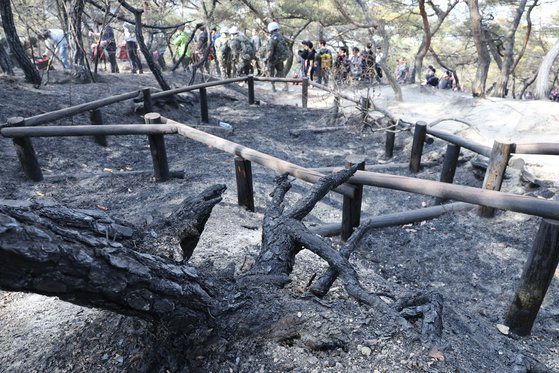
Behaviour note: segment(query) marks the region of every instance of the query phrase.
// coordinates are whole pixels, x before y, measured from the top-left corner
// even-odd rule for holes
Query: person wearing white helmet
[[[216,39],[215,44],[218,66],[219,64],[220,74],[221,78],[227,78],[231,77],[231,54],[229,32],[230,34],[230,28],[226,27],[222,27],[220,31],[220,37]]]
[[[255,56],[254,49],[250,41],[244,33],[240,32],[236,26],[233,26],[230,30],[231,35],[230,44],[232,60],[232,65],[235,70],[235,75],[239,76],[248,75],[250,68],[250,63]]]
[[[268,29],[270,36],[267,47],[266,56],[264,60],[268,71],[268,76],[273,77],[284,77],[284,62],[289,56],[289,49],[286,41],[279,31],[280,25],[276,22],[272,22],[268,24]],[[272,84],[274,92],[276,86]]]

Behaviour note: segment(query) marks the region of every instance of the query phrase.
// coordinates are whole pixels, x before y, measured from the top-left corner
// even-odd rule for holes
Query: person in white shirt
[[[126,43],[126,47],[129,61],[132,69],[132,75],[139,71],[139,75],[143,73],[143,67],[140,60],[137,52],[138,48],[137,40],[135,30],[135,25],[128,23],[124,23],[124,35]]]
[[[59,29],[47,29],[49,30],[44,30],[40,33],[39,38],[44,41],[48,49],[53,51],[53,53],[58,53],[61,61],[63,65],[64,69],[69,69],[70,65],[68,57],[68,43],[63,30]]]

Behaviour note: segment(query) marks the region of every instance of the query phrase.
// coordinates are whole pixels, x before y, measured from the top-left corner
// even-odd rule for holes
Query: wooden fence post
[[[200,97],[201,120],[201,121],[205,123],[209,123],[208,105],[207,98],[207,92],[206,88],[203,87],[199,89]]]
[[[246,207],[250,211],[255,212],[254,201],[253,184],[252,177],[251,162],[240,157],[235,156],[235,165],[236,177],[238,197],[238,205]]]
[[[100,109],[94,109],[89,112],[90,119],[90,123],[93,125],[101,125],[105,124],[103,122],[102,113]],[[108,145],[106,136],[102,135],[95,135],[97,136],[93,136],[95,143],[101,146],[105,147]]]
[[[308,77],[304,77],[302,80],[302,106],[303,108],[307,108],[308,106],[308,95],[309,81]]]
[[[370,103],[367,97],[360,97],[360,105],[359,103],[361,114],[361,118],[363,122],[367,117],[368,113],[369,106],[370,108]]]
[[[427,125],[425,122],[420,121],[416,123],[414,132],[413,139],[411,154],[410,163],[409,167],[411,171],[415,173],[419,172],[420,168],[421,158],[423,150],[426,135]]]
[[[248,88],[248,96],[249,104],[251,105],[255,104],[255,100],[254,81],[254,77],[253,75],[249,75],[247,78]]]
[[[447,146],[446,152],[444,157],[443,164],[439,181],[452,184],[454,178],[458,160],[460,152],[460,146],[450,143]],[[437,197],[435,201],[437,205],[441,204],[446,200],[441,198]]]
[[[486,189],[499,191],[501,188],[509,158],[512,151],[512,144],[508,143],[501,143],[497,141],[494,141],[489,164],[485,176],[483,184],[483,188]],[[494,217],[495,209],[490,207],[482,206],[478,210],[479,215],[483,217]]]
[[[344,196],[343,200],[342,217],[342,230],[341,237],[344,241],[348,239],[353,232],[353,228],[358,227],[360,222],[363,186],[361,185],[355,185],[355,193],[354,198],[351,198]],[[346,158],[345,167],[348,168],[358,163],[358,170],[365,170],[365,158],[362,156],[351,155]]]
[[[542,219],[540,226],[533,244],[532,250],[525,265],[522,276],[511,305],[505,318],[505,324],[510,327],[510,330],[516,334],[523,336],[529,335],[546,293],[556,270],[559,260],[559,221],[546,219]]]
[[[43,176],[31,140],[27,137],[14,137],[13,141],[17,155],[25,175],[30,179],[37,182],[43,180]],[[25,119],[21,117],[12,117],[7,120],[7,126],[20,127],[25,126]]]
[[[154,176],[157,181],[166,181],[170,178],[164,136],[161,134],[148,135],[148,136],[154,169]],[[160,113],[147,113],[144,117],[146,124],[162,124]]]
[[[144,106],[144,114],[150,113],[154,111],[152,98],[151,95],[151,89],[149,88],[146,88],[142,89],[142,90]]]
[[[385,159],[389,159],[393,157],[393,152],[395,141],[395,133],[396,125],[391,125],[386,132],[385,151]]]

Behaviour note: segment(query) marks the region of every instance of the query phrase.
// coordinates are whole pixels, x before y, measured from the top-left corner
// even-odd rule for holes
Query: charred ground
[[[0,366],[2,371],[212,371],[216,372],[291,371],[356,371],[509,372],[519,368],[518,360],[534,358],[553,370],[559,370],[557,343],[559,336],[559,289],[553,281],[531,336],[519,339],[503,335],[495,328],[503,319],[536,231],[539,219],[515,213],[500,212],[491,220],[479,218],[474,212],[463,212],[409,226],[379,229],[365,238],[351,259],[364,285],[371,291],[386,295],[387,302],[418,292],[438,291],[444,296],[443,337],[440,346],[445,361],[433,360],[419,339],[419,323],[410,328],[394,323],[373,308],[355,303],[337,283],[323,300],[301,297],[310,278],[327,267],[315,254],[303,253],[296,262],[291,284],[250,313],[266,315],[256,328],[265,332],[239,335],[203,330],[184,336],[135,318],[76,306],[40,295],[0,292]],[[166,136],[170,169],[185,171],[185,178],[157,184],[152,178],[147,137],[111,137],[107,148],[96,146],[90,138],[55,138],[33,139],[46,180],[35,184],[24,179],[10,140],[1,138],[0,198],[55,203],[80,208],[101,208],[114,217],[141,226],[170,213],[184,198],[198,193],[211,184],[224,183],[228,188],[223,201],[215,208],[190,262],[200,272],[218,279],[214,284],[216,298],[232,303],[243,295],[228,293],[236,275],[246,272],[255,260],[261,233],[261,220],[275,182],[273,173],[258,166],[253,166],[256,214],[237,207],[232,156],[178,136]],[[320,134],[305,133],[293,137],[289,130],[325,126],[332,113],[324,109],[307,109],[274,104],[262,86],[256,88],[260,106],[248,106],[246,96],[225,86],[208,90],[211,124],[221,121],[232,124],[233,132],[217,128],[211,132],[230,140],[306,167],[342,165],[347,154],[365,154],[368,165],[383,161],[383,133],[360,132],[357,126]],[[106,77],[104,82],[85,85],[53,84],[36,91],[17,79],[2,78],[0,82],[0,123],[12,116],[28,116],[155,84],[149,75],[139,76],[121,75]],[[428,197],[370,187],[364,190],[363,212],[367,217],[434,204]],[[309,225],[341,221],[341,196],[329,193],[304,222]],[[163,115],[188,124],[199,121],[198,96],[188,94],[178,108],[157,108]],[[133,104],[129,102],[102,108],[105,123],[143,123]],[[416,176],[437,180],[445,144],[437,141],[425,149],[432,163]],[[529,188],[513,170],[502,189],[554,198],[554,188]],[[468,159],[473,156],[466,151],[454,182],[478,187],[482,183]],[[408,161],[410,137],[405,131],[397,136],[394,163]],[[298,181],[287,195],[287,202],[293,202],[309,188]],[[86,114],[52,124],[87,124]],[[187,78],[177,73],[172,80],[179,84]],[[407,168],[398,168],[389,172],[408,175]]]

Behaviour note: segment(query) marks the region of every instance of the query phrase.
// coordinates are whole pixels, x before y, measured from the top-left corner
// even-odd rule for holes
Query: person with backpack
[[[238,27],[234,26],[229,29],[229,33],[231,36],[230,43],[232,63],[234,65],[237,76],[249,75],[250,65],[255,56],[254,50],[251,41],[243,33],[239,33]]]
[[[109,24],[105,28],[101,38],[101,45],[107,52],[109,61],[111,68],[111,73],[118,73],[119,71],[117,62],[116,57],[117,46],[113,29]]]
[[[317,72],[318,79],[318,83],[321,84],[328,85],[329,76],[332,65],[332,54],[330,50],[326,46],[326,40],[319,40],[319,49],[316,56],[316,61],[318,69],[318,74]]]
[[[276,22],[272,22],[268,24],[267,28],[270,35],[266,50],[266,56],[264,60],[268,71],[268,76],[273,77],[284,77],[284,62],[289,56],[289,52],[287,42],[279,31],[280,25]],[[273,90],[275,91],[275,85],[272,83]],[[289,88],[286,84],[286,90]]]
[[[221,78],[230,78],[232,70],[231,57],[230,39],[229,32],[229,28],[223,26],[220,30],[220,36],[215,41],[215,45],[217,56],[218,63],[220,68],[220,72]]]
[[[340,47],[338,50],[338,54],[334,63],[334,75],[336,83],[341,84],[347,82],[348,76],[350,69],[350,62],[348,56],[348,47]]]

